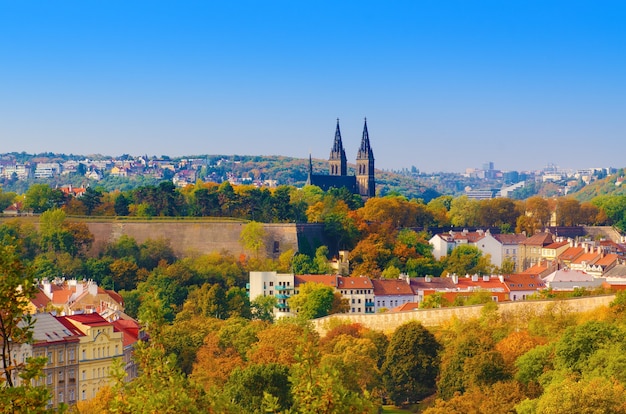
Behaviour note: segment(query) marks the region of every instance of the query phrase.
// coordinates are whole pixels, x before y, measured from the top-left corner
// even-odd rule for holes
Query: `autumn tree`
[[[438,354],[440,345],[433,335],[418,322],[409,322],[399,327],[394,331],[387,349],[385,362],[382,367],[383,379],[385,387],[391,400],[397,405],[417,402],[435,392],[435,383],[439,370],[439,359]]]

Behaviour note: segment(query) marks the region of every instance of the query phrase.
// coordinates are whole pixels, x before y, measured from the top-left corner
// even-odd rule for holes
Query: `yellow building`
[[[79,334],[78,361],[78,400],[87,400],[93,398],[101,388],[107,385],[112,385],[111,369],[114,358],[123,358],[123,334],[114,328],[113,324],[109,322],[96,313],[57,317],[65,326]]]

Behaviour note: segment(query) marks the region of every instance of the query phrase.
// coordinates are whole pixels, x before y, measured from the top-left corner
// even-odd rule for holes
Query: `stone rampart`
[[[86,221],[87,226],[94,236],[94,243],[90,254],[96,254],[101,251],[105,244],[119,239],[123,234],[135,239],[138,243],[142,243],[149,239],[156,239],[163,238],[168,240],[176,255],[182,257],[194,254],[202,254],[225,251],[237,256],[245,252],[239,240],[240,234],[246,223],[234,221],[214,222],[182,222],[134,221]],[[266,234],[266,250],[260,254],[275,258],[283,252],[289,249],[298,250],[298,232],[295,224],[263,224]]]
[[[410,321],[419,321],[425,326],[432,327],[441,325],[453,318],[464,320],[480,317],[483,304],[474,306],[452,307],[433,309],[422,309],[411,311],[362,315],[346,314],[338,314],[316,319],[312,321],[316,330],[323,336],[328,329],[328,322],[333,318],[352,323],[358,323],[370,329],[391,333],[399,326]],[[569,309],[573,312],[587,312],[602,306],[606,306],[615,298],[614,294],[604,296],[597,296],[566,299],[558,301]],[[553,300],[546,300],[542,301],[523,301],[498,303],[498,313],[518,313],[527,311],[529,307],[539,313],[557,301]]]

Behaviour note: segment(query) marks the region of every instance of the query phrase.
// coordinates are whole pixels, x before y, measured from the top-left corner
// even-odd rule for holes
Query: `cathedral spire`
[[[357,156],[357,182],[360,195],[366,198],[375,197],[375,180],[374,157],[370,143],[366,117],[365,119],[361,143]]]
[[[343,146],[342,142],[340,129],[339,122],[339,118],[337,118],[337,122],[335,136],[333,146],[331,150],[329,161],[330,171],[330,175],[347,176],[347,160]]]

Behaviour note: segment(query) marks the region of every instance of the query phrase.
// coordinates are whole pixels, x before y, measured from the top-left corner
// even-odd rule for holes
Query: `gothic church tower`
[[[364,126],[361,143],[357,156],[356,164],[357,168],[357,172],[356,176],[359,193],[361,196],[367,198],[375,196],[374,160],[373,152],[370,144],[366,117]]]
[[[337,117],[337,123],[333,147],[332,147],[330,155],[329,162],[330,175],[335,176],[347,176],[347,160],[343,146],[341,136],[339,124],[339,120]]]

